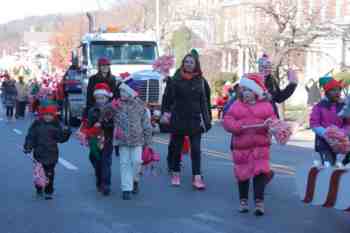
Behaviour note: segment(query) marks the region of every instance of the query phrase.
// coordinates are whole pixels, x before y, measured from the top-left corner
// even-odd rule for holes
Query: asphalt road
[[[61,161],[56,167],[56,192],[53,200],[49,201],[37,199],[32,186],[32,162],[20,151],[30,119],[22,120],[12,123],[7,123],[0,118],[0,136],[2,140],[0,150],[1,159],[0,168],[0,204],[0,233],[7,233],[236,233],[350,233],[350,214],[335,210],[304,205],[298,198],[295,185],[295,169],[299,166],[312,161],[313,152],[310,148],[295,146],[272,146],[272,163],[277,175],[266,191],[266,216],[259,218],[255,217],[252,212],[245,214],[238,214],[238,195],[237,186],[233,177],[229,151],[229,135],[225,133],[219,125],[214,126],[213,130],[203,138],[203,171],[207,185],[207,190],[203,192],[194,191],[191,186],[191,172],[189,158],[185,157],[185,165],[182,177],[182,185],[178,188],[171,187],[165,164],[167,135],[156,136],[154,147],[162,156],[161,166],[162,170],[160,175],[155,176],[146,171],[142,179],[141,193],[131,201],[121,200],[119,165],[119,158],[113,157],[112,195],[108,197],[101,196],[95,189],[93,171],[88,160],[87,151],[73,138],[67,143],[60,146]],[[297,142],[293,145],[305,146],[308,142]]]

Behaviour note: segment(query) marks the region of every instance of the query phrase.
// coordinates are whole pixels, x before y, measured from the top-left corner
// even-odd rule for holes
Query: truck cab
[[[81,88],[80,93],[76,88],[70,87],[76,91],[66,92],[66,99],[63,113],[66,123],[73,122],[82,117],[82,112],[85,107],[86,97],[86,93],[89,77],[97,73],[97,63],[99,58],[104,57],[108,58],[111,63],[111,71],[117,82],[122,81],[123,75],[127,74],[131,76],[135,81],[139,83],[140,93],[140,98],[149,106],[153,109],[158,109],[161,103],[161,99],[164,91],[164,84],[162,75],[153,71],[152,65],[159,56],[158,46],[155,37],[146,33],[126,33],[112,32],[107,30],[93,33],[88,33],[82,37],[80,45],[74,59],[78,60],[79,72],[72,72],[73,75],[65,77],[65,82],[75,85],[78,89]]]

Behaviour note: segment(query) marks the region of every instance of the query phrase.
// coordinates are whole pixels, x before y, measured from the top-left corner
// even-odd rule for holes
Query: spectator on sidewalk
[[[9,76],[7,76],[5,81],[3,82],[2,87],[4,98],[4,104],[6,108],[6,114],[8,122],[13,120],[14,113],[14,109],[16,102],[17,93],[16,84],[15,80],[13,79]]]
[[[17,93],[16,104],[16,112],[15,116],[18,120],[19,117],[24,118],[25,116],[25,112],[26,106],[28,102],[28,98],[29,90],[27,85],[24,81],[24,77],[23,76],[19,76],[18,78],[18,82],[16,84]]]

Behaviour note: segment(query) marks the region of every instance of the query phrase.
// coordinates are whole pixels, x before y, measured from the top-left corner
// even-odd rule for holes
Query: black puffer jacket
[[[171,113],[170,129],[172,133],[178,134],[191,135],[202,133],[203,129],[201,126],[201,115],[208,115],[206,126],[210,128],[212,117],[211,113],[210,92],[210,88],[206,80],[201,76],[197,76],[190,80],[186,80],[182,78],[178,70],[175,75],[168,84],[167,92],[163,101],[162,111]]]
[[[57,144],[67,142],[71,134],[71,130],[64,130],[58,121],[49,122],[49,123],[42,120],[37,120],[33,122],[28,131],[28,133],[25,139],[24,149],[28,151],[33,150],[34,158],[39,162],[43,164],[48,165],[57,163],[58,159],[59,152]]]

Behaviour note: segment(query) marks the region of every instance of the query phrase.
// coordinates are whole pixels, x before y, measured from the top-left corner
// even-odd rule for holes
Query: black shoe
[[[139,192],[139,182],[134,182],[133,184],[133,188],[132,193],[134,194],[138,194]]]
[[[45,200],[52,200],[53,198],[53,194],[51,193],[45,193]]]
[[[36,193],[37,197],[43,197],[43,190],[40,188],[36,188]]]
[[[101,189],[103,196],[109,196],[111,191],[110,190],[109,188],[104,188],[106,189]]]
[[[131,200],[131,192],[129,191],[123,191],[122,195],[122,199],[125,200]]]

